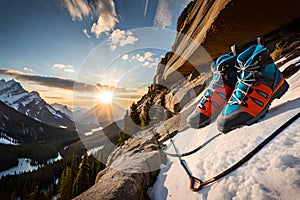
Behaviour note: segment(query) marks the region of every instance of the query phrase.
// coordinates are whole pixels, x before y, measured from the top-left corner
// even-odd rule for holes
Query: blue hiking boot
[[[270,56],[268,50],[260,44],[251,46],[237,57],[238,81],[232,94],[222,113],[217,119],[218,129],[222,132],[226,132],[244,125],[249,125],[255,122],[261,118],[266,114],[271,103],[275,98],[279,98],[288,90],[289,86]]]
[[[237,79],[236,59],[235,46],[232,47],[232,52],[221,56],[211,65],[211,69],[213,73],[213,77],[209,85],[201,99],[197,107],[192,114],[188,117],[187,121],[188,125],[192,128],[199,128],[208,125],[210,121],[217,117],[220,113],[233,92]]]

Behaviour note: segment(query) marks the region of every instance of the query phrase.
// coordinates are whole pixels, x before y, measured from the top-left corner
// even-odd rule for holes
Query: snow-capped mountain
[[[50,105],[55,109],[60,111],[65,114],[71,119],[72,119],[73,122],[75,117],[77,119],[78,119],[82,117],[88,110],[87,108],[81,107],[71,108],[73,107],[68,107],[68,106],[57,103],[52,104]]]
[[[24,114],[35,119],[54,126],[58,127],[62,127],[74,128],[74,123],[68,116],[62,112],[55,109],[44,101],[40,96],[38,92],[34,91],[30,92],[26,91],[21,85],[21,84],[13,79],[8,81],[0,80],[0,100],[7,105]]]
[[[60,111],[65,114],[71,119],[73,119],[73,112],[71,111],[72,110],[67,107],[69,106],[58,104],[59,103],[55,103],[50,105],[56,110]]]

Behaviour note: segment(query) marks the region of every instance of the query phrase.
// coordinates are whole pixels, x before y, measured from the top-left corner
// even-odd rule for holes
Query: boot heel
[[[280,99],[286,92],[289,88],[289,85],[286,81],[285,79],[284,82],[280,88],[278,89],[274,95],[274,98]]]

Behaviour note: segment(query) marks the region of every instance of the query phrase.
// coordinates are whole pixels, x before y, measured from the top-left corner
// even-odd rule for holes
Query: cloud
[[[163,29],[167,27],[168,26],[172,25],[172,14],[169,8],[170,6],[170,0],[159,0],[158,3],[156,11],[156,14],[154,20],[154,26],[156,27],[163,28]]]
[[[154,67],[158,65],[158,63],[152,63],[147,67],[150,68]]]
[[[97,90],[108,89],[113,90],[116,92],[128,92],[128,90],[124,88],[117,88],[107,85],[98,84],[96,85],[89,84],[69,79],[65,79],[56,77],[43,76],[31,74],[25,74],[21,72],[15,70],[5,69],[1,69],[0,67],[0,74],[10,76],[20,81],[25,81],[49,87],[64,89],[73,91],[74,90],[82,93],[89,92],[94,92]]]
[[[143,63],[142,66],[149,68],[151,68],[155,66],[159,63],[160,59],[161,58],[155,57],[154,58],[155,53],[150,51],[148,51],[143,54],[142,55],[138,53],[134,55],[129,58],[129,55],[127,54],[123,55],[122,58],[124,60],[128,60],[128,62],[137,61]]]
[[[144,55],[145,59],[147,59],[151,58],[154,54],[153,52],[147,51],[149,52],[145,52]]]
[[[83,32],[87,38],[90,38],[90,34],[89,36],[87,29],[82,29]]]
[[[33,69],[31,69],[27,67],[23,67],[23,70],[27,72],[33,72]]]
[[[54,63],[53,68],[61,69],[65,68],[65,65],[63,64],[55,64]]]
[[[118,21],[117,14],[116,15],[115,5],[113,0],[98,0],[96,4],[95,12],[98,17],[98,19],[96,23],[93,23],[92,27],[91,28],[91,32],[95,34],[98,39],[102,33],[106,33],[112,30],[114,30],[113,29]]]
[[[119,46],[123,47],[130,44],[133,44],[138,41],[138,38],[132,35],[134,34],[130,31],[128,31],[117,29],[116,28],[111,34],[108,40],[109,42],[110,47],[112,51],[114,50]]]
[[[148,62],[146,62],[142,65],[145,67],[151,68],[157,65],[157,63],[151,63],[147,61]]]
[[[49,99],[60,100],[65,100],[68,98],[60,97],[46,96],[45,98]],[[39,92],[40,92],[40,91],[39,90]]]
[[[54,64],[53,67],[54,68],[62,70],[69,73],[74,73],[75,72],[74,67],[70,65],[58,64]]]
[[[126,54],[122,56],[123,61],[124,60],[128,60],[128,54]]]
[[[145,60],[146,59],[142,56],[140,56],[137,60],[140,62],[144,62]]]
[[[92,10],[89,6],[88,2],[85,0],[64,0],[65,7],[67,8],[73,21],[77,20],[80,21],[82,20],[84,16],[87,16],[91,14]]]
[[[64,0],[64,5],[67,9],[73,21],[82,21],[84,17],[91,16],[92,19],[96,17],[97,21],[93,23],[93,24],[90,29],[91,33],[96,34],[94,35],[98,38],[100,37],[102,33],[107,33],[114,29],[116,25],[117,22],[118,24],[118,18],[116,13],[114,0],[96,0],[92,1],[88,0]],[[81,30],[85,33],[85,34],[89,39],[89,37],[88,33],[86,29]]]
[[[148,61],[144,63],[143,66],[149,66],[150,63]]]
[[[73,66],[69,65],[68,64],[64,70],[65,72],[74,73],[75,71]]]
[[[149,51],[147,52],[145,52],[144,55],[137,54],[133,56],[130,60],[130,61],[135,60],[137,60],[139,62],[146,62],[142,65],[144,66],[147,66],[154,62],[155,60],[155,58],[153,58],[154,54],[153,52]]]

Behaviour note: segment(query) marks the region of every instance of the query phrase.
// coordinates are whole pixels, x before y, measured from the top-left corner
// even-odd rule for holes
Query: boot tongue
[[[247,71],[242,71],[238,73],[238,80],[239,80],[236,86],[236,88],[234,92],[236,98],[233,97],[231,100],[233,102],[239,103],[238,102],[243,100],[245,96],[245,93],[247,93],[249,87],[248,84],[250,85],[254,82],[254,78],[252,73]],[[236,99],[237,98],[239,99]]]
[[[245,62],[245,66],[248,66],[252,64],[257,61],[257,55],[261,52],[267,49],[264,46],[260,45],[255,45],[250,49],[249,47],[249,51],[248,54],[250,55],[246,56],[243,60],[241,60],[244,64]]]
[[[234,92],[234,97],[231,98],[231,101],[234,102],[238,103],[238,102],[243,100],[248,90],[250,85],[254,82],[254,78],[252,73],[251,72],[251,66],[248,66],[256,62],[256,55],[260,52],[265,49],[262,45],[254,45],[248,48],[248,49],[238,56],[237,60],[238,62],[238,66],[237,66],[240,70],[240,72],[238,72],[238,79],[239,81]]]
[[[237,67],[241,70],[238,73],[238,78],[239,82],[236,86],[233,97],[231,99],[232,102],[238,103],[238,102],[243,100],[245,96],[245,93],[247,93],[249,88],[255,80],[252,73],[251,72],[256,66],[255,61],[256,63],[258,59],[257,56],[261,52],[266,50],[266,48],[261,45],[255,45],[251,46],[241,54],[237,57],[238,65]]]
[[[221,71],[222,69],[222,65],[227,61],[235,57],[235,55],[232,55],[230,52],[229,54],[225,54],[221,56],[216,60],[215,64],[218,71]]]

